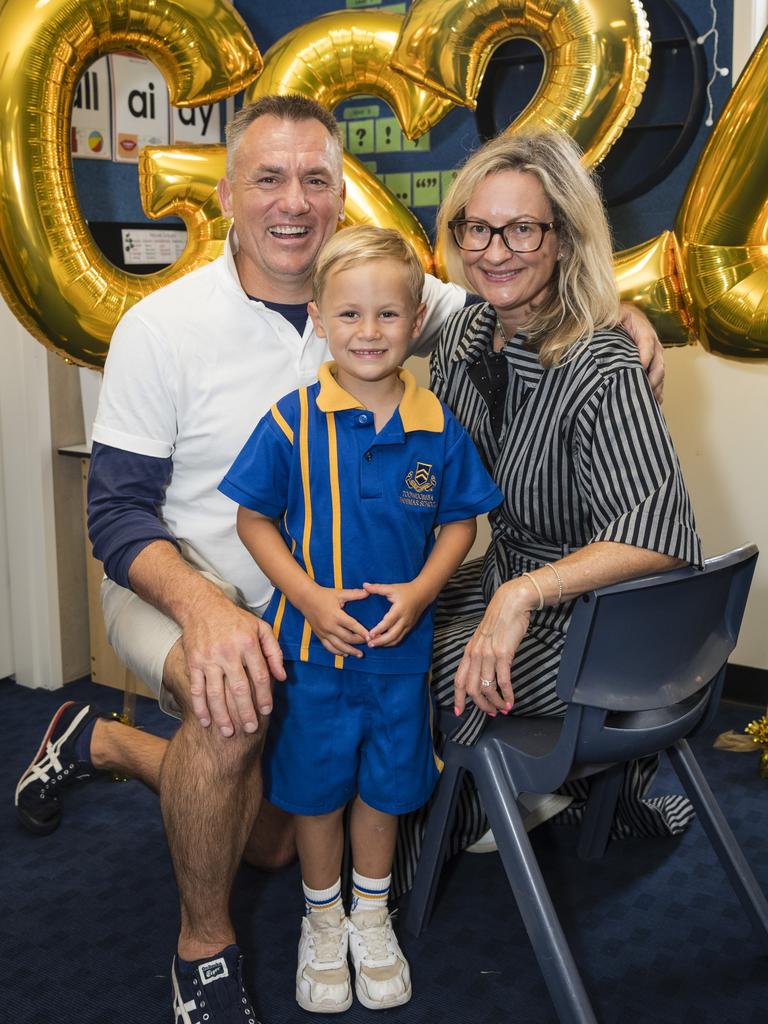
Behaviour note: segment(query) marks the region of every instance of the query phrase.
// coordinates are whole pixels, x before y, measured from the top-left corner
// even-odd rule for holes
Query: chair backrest
[[[736,643],[758,554],[755,544],[706,561],[704,570],[685,568],[628,582],[586,594],[578,600],[568,629],[557,681],[557,695],[566,703],[586,705],[616,712],[646,711],[676,705],[709,684],[726,662]]]

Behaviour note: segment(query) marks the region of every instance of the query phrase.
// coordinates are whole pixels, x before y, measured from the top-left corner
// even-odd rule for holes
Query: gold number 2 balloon
[[[70,360],[95,367],[103,363],[111,334],[123,311],[138,299],[191,267],[195,255],[188,247],[183,259],[172,268],[146,278],[124,273],[106,261],[92,240],[76,199],[70,157],[70,125],[73,94],[82,71],[99,56],[122,48],[140,52],[161,68],[175,106],[214,102],[245,87],[261,70],[261,58],[244,22],[224,0],[131,0],[124,2],[54,0],[32,3],[27,0],[6,0],[0,7],[0,109],[4,125],[0,138],[0,288],[14,313],[35,337]]]
[[[427,88],[473,109],[485,70],[495,47],[514,37],[526,37],[538,44],[546,57],[543,81],[528,107],[508,130],[545,125],[566,131],[580,144],[589,165],[603,158],[631,119],[644,91],[650,65],[651,44],[646,15],[639,0],[602,0],[588,4],[575,0],[539,0],[534,4],[519,0],[477,0],[471,4],[460,0],[421,0],[413,5],[406,17],[392,63],[393,68]]]

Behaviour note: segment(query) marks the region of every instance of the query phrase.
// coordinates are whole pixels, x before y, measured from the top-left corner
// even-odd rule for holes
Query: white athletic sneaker
[[[375,1010],[399,1006],[411,1000],[412,991],[409,966],[401,951],[392,927],[390,916],[386,907],[374,910],[352,912],[348,920],[349,948],[356,975],[355,986],[356,995],[364,1007]]]
[[[348,940],[347,924],[343,908],[340,904],[332,909],[311,912],[302,919],[296,980],[296,999],[300,1007],[310,1012],[327,1013],[343,1012],[349,1008],[352,1002],[351,980],[347,962]]]

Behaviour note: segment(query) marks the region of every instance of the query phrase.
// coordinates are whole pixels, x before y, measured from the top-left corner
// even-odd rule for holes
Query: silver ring
[[[491,679],[485,679],[481,678],[480,684],[483,689],[487,689],[494,685],[495,680]]]

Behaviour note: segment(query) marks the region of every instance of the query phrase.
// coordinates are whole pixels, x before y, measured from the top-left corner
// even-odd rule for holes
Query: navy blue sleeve
[[[142,549],[155,540],[166,540],[178,547],[178,543],[161,520],[160,510],[172,471],[172,459],[148,456],[94,442],[91,456],[88,483],[88,529],[95,557],[103,562],[107,576],[123,587],[129,588],[128,572],[132,562]]]

